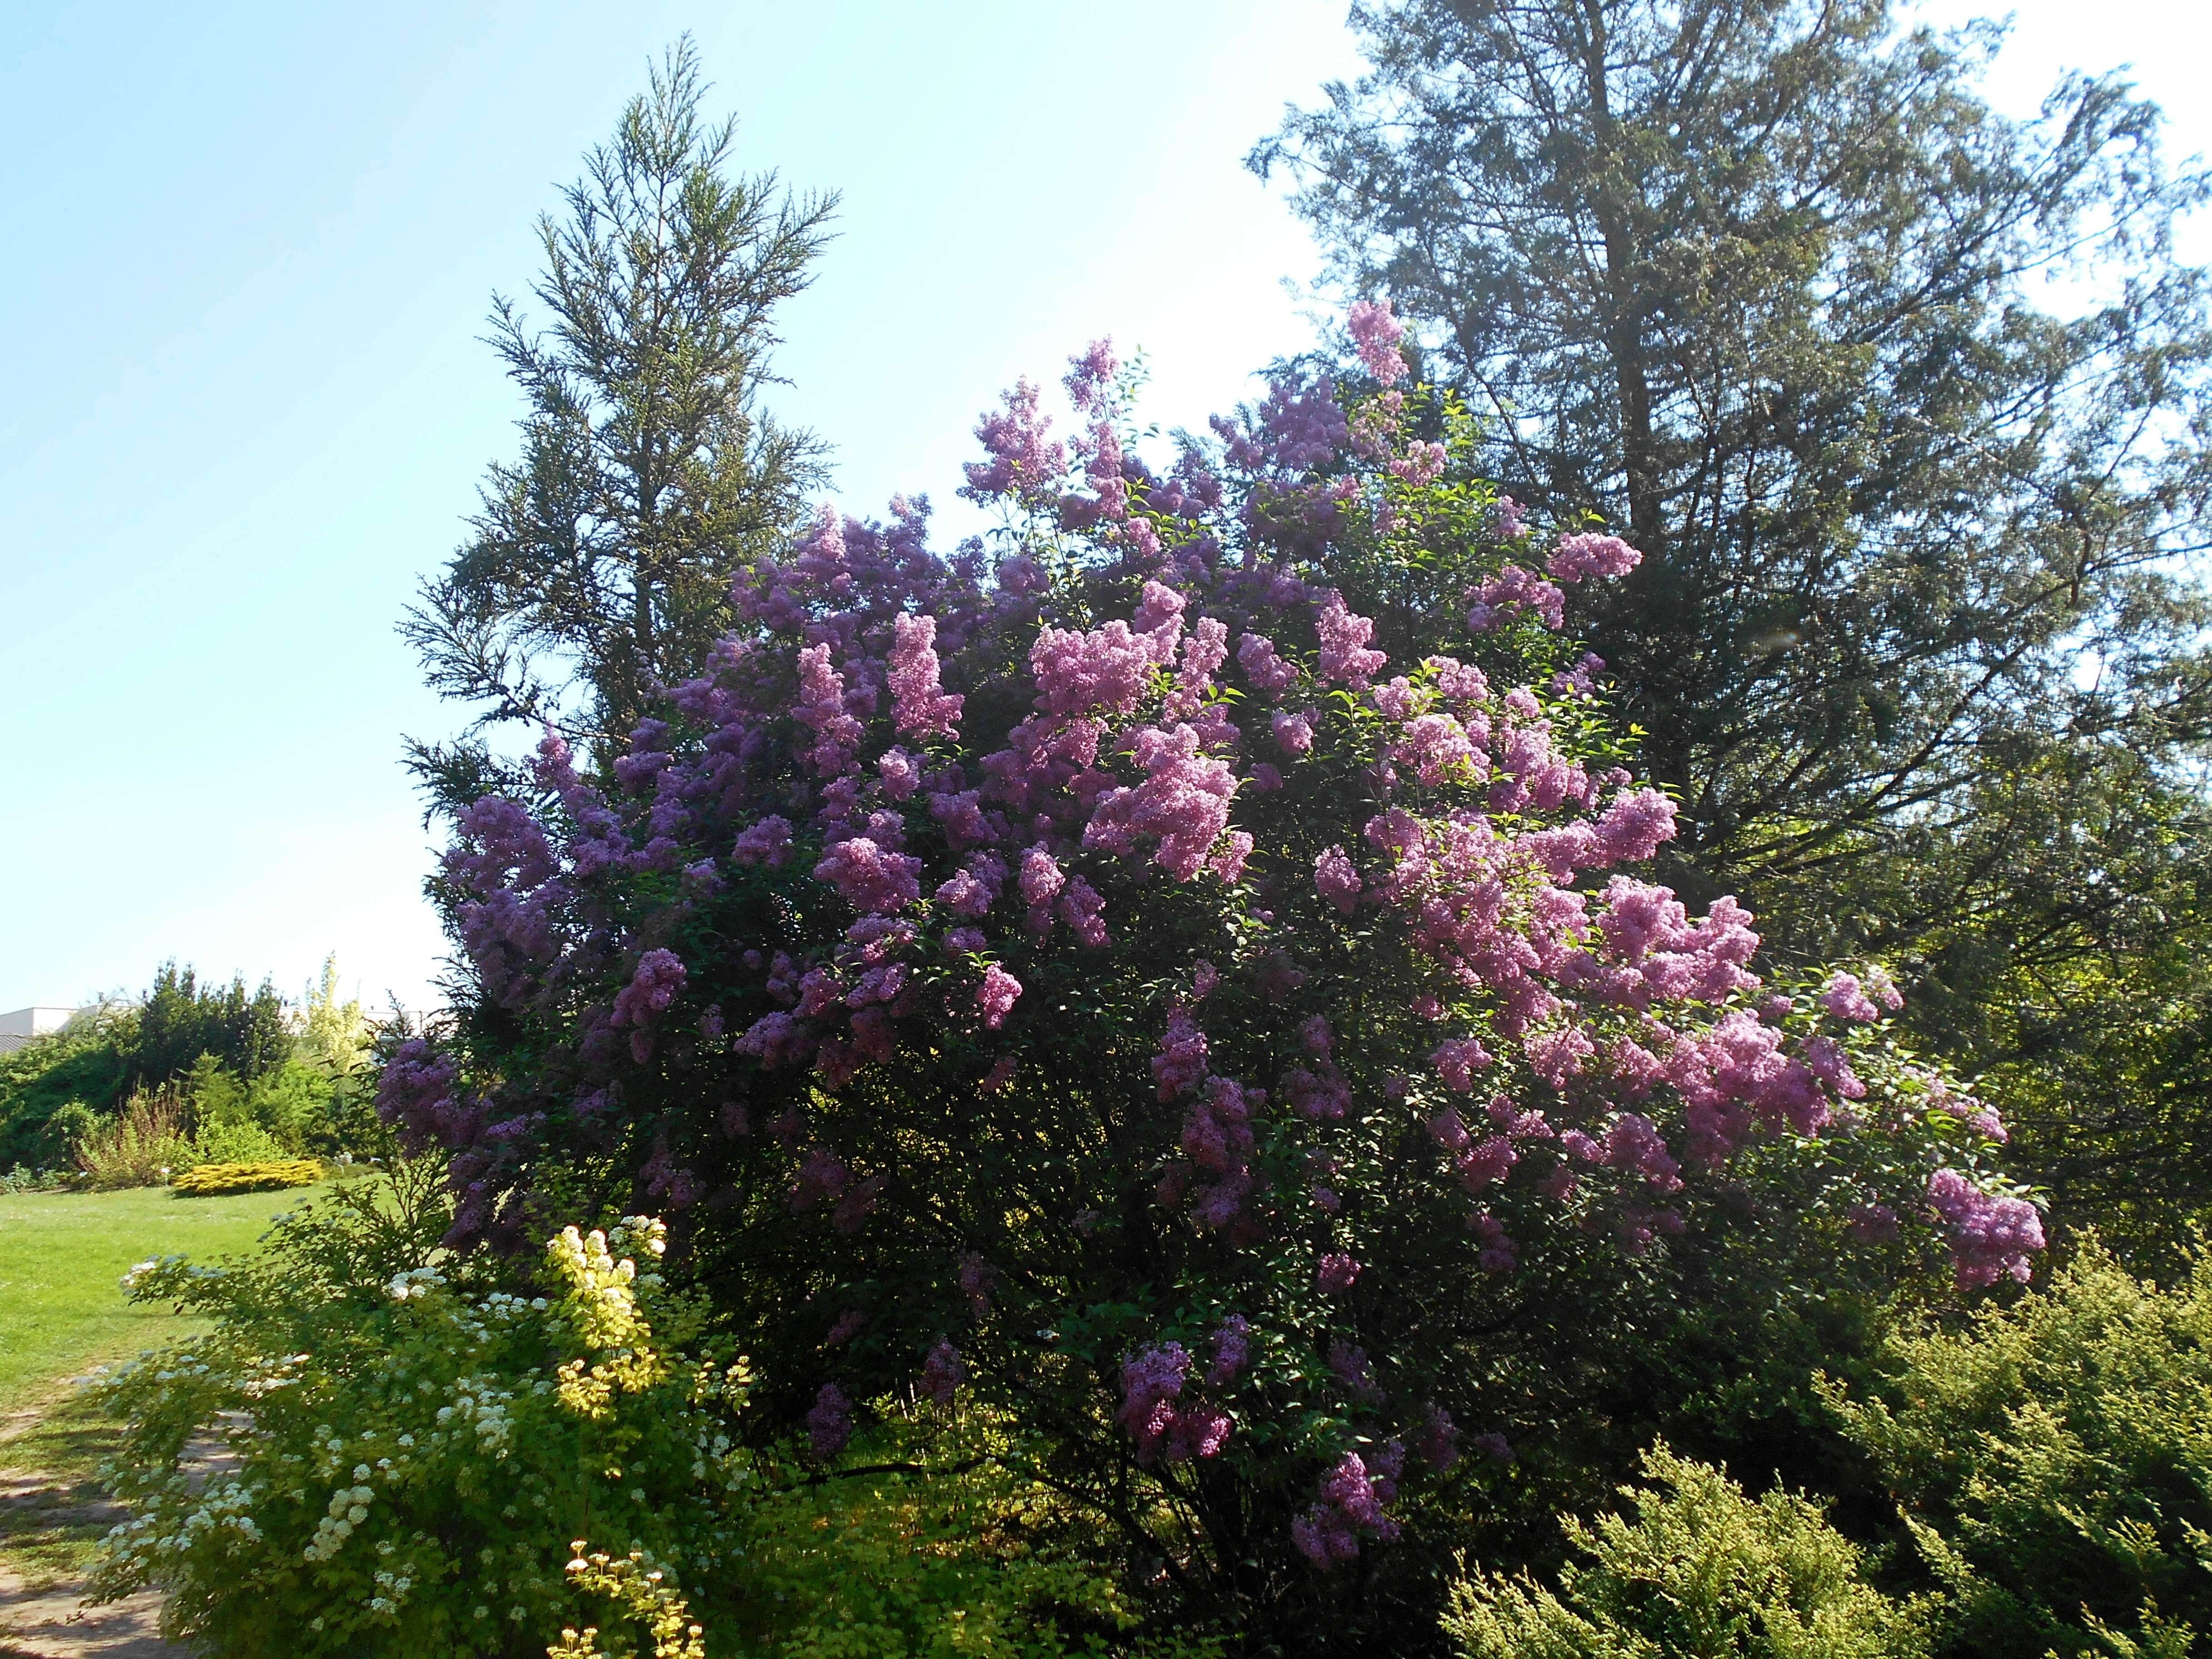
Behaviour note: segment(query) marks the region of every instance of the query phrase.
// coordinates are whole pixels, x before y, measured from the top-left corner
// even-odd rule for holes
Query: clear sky
[[[741,162],[845,198],[817,289],[787,310],[779,411],[831,441],[848,510],[873,511],[892,490],[927,490],[948,511],[976,412],[1020,372],[1044,378],[1097,334],[1146,349],[1155,368],[1150,413],[1186,424],[1244,394],[1249,370],[1310,342],[1310,246],[1240,158],[1293,101],[1358,66],[1340,0],[1000,0],[603,4],[389,0],[377,6],[81,4],[15,13],[0,76],[7,255],[0,276],[0,1010],[142,987],[165,957],[297,990],[331,950],[349,987],[422,1006],[442,945],[417,888],[432,854],[399,759],[401,733],[444,734],[453,715],[423,692],[392,625],[421,576],[451,553],[486,461],[512,453],[517,404],[478,336],[490,291],[526,291],[538,264],[531,225],[644,81],[647,61],[686,28],[698,39],[717,108],[739,113]],[[2172,115],[2177,151],[2212,151],[2212,117],[2197,100],[2207,37],[2197,8],[2164,0],[2034,0],[1995,86],[2002,103],[2029,108],[2057,67],[2129,64]]]

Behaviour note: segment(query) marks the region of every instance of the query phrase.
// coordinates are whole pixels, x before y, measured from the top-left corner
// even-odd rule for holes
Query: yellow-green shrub
[[[1563,1568],[1556,1592],[1528,1577],[1483,1572],[1454,1586],[1444,1629],[1459,1659],[1661,1659],[1662,1656],[1698,1656],[1700,1659],[1927,1659],[1931,1607],[1925,1598],[1896,1601],[1866,1582],[1864,1553],[1829,1526],[1820,1507],[1803,1497],[1778,1490],[1753,1501],[1718,1468],[1679,1458],[1662,1444],[1645,1453],[1641,1467],[1650,1487],[1622,1489],[1638,1513],[1565,1522],[1571,1543],[1589,1559]]]
[[[210,1196],[311,1185],[323,1180],[322,1166],[312,1159],[276,1159],[249,1163],[206,1164],[186,1170],[176,1176],[172,1185],[179,1196]]]
[[[114,1482],[135,1515],[109,1539],[94,1589],[109,1597],[149,1587],[164,1592],[166,1629],[216,1659],[518,1659],[549,1652],[560,1659],[1052,1659],[1089,1655],[1215,1659],[1215,1643],[1147,1640],[1097,1530],[1080,1528],[1045,1487],[1012,1471],[1021,1449],[987,1420],[875,1401],[881,1420],[831,1464],[739,1443],[750,1381],[700,1299],[662,1280],[660,1224],[640,1217],[587,1237],[567,1228],[537,1261],[455,1255],[440,1244],[452,1216],[434,1166],[402,1162],[386,1178],[351,1182],[276,1223],[260,1255],[212,1267],[168,1257],[135,1267],[127,1282],[135,1300],[182,1305],[212,1323],[203,1337],[128,1370],[105,1387],[104,1401],[128,1425]],[[238,1459],[235,1472],[204,1479],[186,1449],[219,1437]]]
[[[1021,1448],[1004,1430],[971,1417],[957,1430],[894,1415],[850,1448],[839,1466],[812,1480],[768,1480],[750,1510],[745,1527],[746,1589],[731,1651],[757,1659],[1054,1659],[1079,1655],[1147,1656],[1147,1659],[1216,1659],[1222,1644],[1201,1632],[1145,1636],[1139,1611],[1109,1565],[1120,1541],[1079,1522],[1056,1492],[1013,1471]]]
[[[725,1427],[745,1395],[744,1371],[712,1347],[684,1352],[704,1320],[699,1305],[660,1281],[660,1224],[637,1218],[605,1235],[566,1230],[505,1289],[493,1264],[455,1261],[436,1244],[449,1218],[433,1170],[402,1170],[391,1182],[356,1182],[276,1223],[260,1255],[211,1267],[167,1257],[137,1267],[125,1282],[134,1300],[180,1304],[213,1322],[204,1337],[125,1370],[103,1395],[128,1426],[113,1481],[134,1516],[107,1539],[92,1589],[107,1599],[147,1587],[164,1593],[164,1632],[216,1659],[503,1659],[545,1652],[574,1627],[616,1656],[683,1652],[693,1611],[683,1598],[732,1577],[732,1486],[743,1480]],[[200,1479],[186,1448],[220,1437],[236,1458],[235,1472]],[[672,1649],[659,1640],[671,1617],[684,1626]]]
[[[1871,1455],[1951,1601],[1949,1651],[1963,1659],[2010,1659],[2010,1656],[2204,1653],[2212,1624],[2212,1253],[2200,1244],[2175,1282],[2165,1286],[2134,1278],[2092,1237],[2047,1285],[1953,1328],[1933,1325],[1891,1340],[1882,1378],[1854,1399],[1835,1382],[1824,1389],[1849,1436]]]

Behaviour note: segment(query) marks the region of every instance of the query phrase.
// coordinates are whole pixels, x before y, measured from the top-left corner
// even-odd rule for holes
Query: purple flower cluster
[[[1399,1527],[1383,1508],[1395,1495],[1403,1465],[1403,1449],[1395,1442],[1374,1454],[1371,1464],[1357,1452],[1347,1452],[1321,1481],[1316,1502],[1292,1523],[1292,1539],[1298,1551],[1316,1567],[1325,1571],[1358,1555],[1362,1539],[1387,1543],[1399,1536]]]
[[[1950,1230],[1952,1255],[1959,1286],[1963,1290],[1989,1285],[2005,1275],[2024,1284],[2030,1277],[2029,1256],[2046,1243],[2036,1206],[2022,1198],[1986,1193],[1956,1170],[1938,1170],[1928,1182],[1927,1200]]]
[[[825,1462],[841,1453],[849,1442],[853,1431],[851,1402],[841,1388],[834,1382],[823,1384],[805,1419],[811,1451],[816,1459]]]
[[[948,1340],[940,1339],[927,1355],[920,1380],[921,1392],[940,1406],[950,1407],[953,1402],[956,1392],[965,1374],[958,1352]]]
[[[1595,533],[1563,535],[1547,562],[1546,569],[1555,579],[1573,583],[1587,578],[1616,578],[1624,576],[1642,562],[1643,554],[1617,537]]]
[[[894,726],[901,734],[953,736],[965,700],[960,696],[944,693],[939,682],[941,665],[933,647],[937,626],[934,617],[902,613],[894,618],[894,641],[887,662],[887,679],[894,698]]]
[[[1164,1457],[1170,1462],[1212,1457],[1218,1453],[1234,1428],[1228,1415],[1203,1401],[1182,1402],[1182,1395],[1193,1365],[1190,1355],[1178,1344],[1171,1342],[1143,1349],[1121,1367],[1123,1399],[1116,1418],[1137,1443],[1139,1461],[1148,1464]]]
[[[1902,1006],[1902,998],[1887,973],[1879,969],[1870,969],[1864,981],[1849,972],[1838,971],[1830,977],[1819,999],[1822,1007],[1838,1018],[1869,1024],[1880,1019],[1885,1011],[1894,1011]]]
[[[1212,1338],[1212,1358],[1206,1381],[1214,1387],[1224,1387],[1233,1382],[1249,1365],[1250,1356],[1250,1325],[1242,1316],[1231,1315],[1224,1322]]]
[[[1398,346],[1404,335],[1403,325],[1395,318],[1389,301],[1361,301],[1352,304],[1348,315],[1348,328],[1364,367],[1384,386],[1389,386],[1404,378],[1408,370]]]
[[[998,963],[993,963],[987,967],[975,1000],[986,1030],[996,1030],[1001,1026],[1023,992],[1020,981]]]

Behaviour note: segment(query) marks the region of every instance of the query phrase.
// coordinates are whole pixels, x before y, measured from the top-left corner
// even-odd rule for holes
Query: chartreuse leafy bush
[[[2040,1654],[2197,1653],[2212,1633],[2212,1256],[2197,1252],[2185,1279],[2167,1290],[2131,1277],[2092,1238],[2049,1285],[2007,1307],[1983,1309],[1964,1328],[1899,1334],[1887,1346],[1887,1385],[1853,1400],[1832,1384],[1827,1391],[1850,1435],[1873,1456],[1951,1603],[1945,1651],[1984,1659]]]
[[[749,1512],[745,1563],[747,1593],[735,1615],[739,1651],[784,1659],[901,1659],[910,1655],[1060,1656],[1110,1652],[1161,1659],[1220,1659],[1224,1639],[1199,1628],[1146,1632],[1143,1608],[1113,1571],[1116,1541],[1094,1527],[1073,1526],[1065,1500],[1021,1470],[1028,1448],[1002,1426],[967,1410],[956,1419],[931,1406],[919,1419],[895,1419],[854,1439],[836,1479],[769,1480]]]
[[[1207,1659],[1218,1648],[1203,1638],[1151,1640],[1113,1573],[1075,1553],[1065,1504],[1046,1487],[1011,1470],[1014,1442],[969,1413],[949,1378],[920,1423],[884,1401],[885,1421],[836,1466],[738,1443],[751,1385],[745,1363],[703,1332],[704,1304],[662,1277],[665,1228],[641,1218],[589,1235],[564,1229],[534,1263],[457,1260],[436,1243],[452,1216],[432,1172],[403,1164],[390,1183],[359,1182],[276,1224],[261,1253],[216,1267],[167,1257],[132,1270],[133,1297],[177,1304],[214,1322],[204,1339],[140,1363],[105,1386],[102,1406],[130,1425],[112,1474],[134,1515],[106,1540],[93,1591],[111,1597],[149,1586],[166,1593],[165,1628],[220,1659],[313,1656],[769,1656],[793,1659],[941,1654],[1023,1659],[1104,1652]],[[236,1457],[234,1472],[202,1474],[210,1437]]]
[[[1443,1626],[1460,1659],[1928,1659],[1935,1597],[1895,1601],[1868,1581],[1865,1553],[1831,1526],[1817,1504],[1779,1489],[1753,1500],[1720,1469],[1679,1457],[1661,1443],[1642,1458],[1647,1486],[1622,1488],[1634,1511],[1565,1522],[1569,1540],[1580,1558],[1560,1571],[1556,1592],[1529,1577],[1481,1572],[1455,1583]]]
[[[1592,1373],[1582,1337],[1625,1307],[1620,1285],[1660,1280],[1674,1237],[1746,1215],[1816,1237],[1825,1258],[1949,1259],[1962,1285],[2027,1276],[2040,1221],[1989,1165],[2002,1127],[1887,1036],[1896,994],[1875,969],[1798,978],[1755,972],[1753,919],[1728,899],[1699,915],[1635,872],[1674,834],[1674,805],[1629,775],[1592,662],[1559,636],[1564,585],[1619,577],[1640,555],[1579,522],[1538,532],[1471,470],[1473,423],[1449,398],[1408,390],[1388,310],[1363,305],[1351,320],[1363,368],[1347,379],[1290,380],[1159,470],[1138,455],[1124,374],[1103,343],[1074,363],[1073,444],[1054,439],[1026,383],[984,422],[967,492],[1002,515],[993,541],[933,553],[921,507],[900,501],[887,527],[834,514],[737,585],[740,626],[653,717],[594,758],[548,735],[530,789],[463,811],[440,888],[472,980],[452,1040],[407,1045],[383,1075],[380,1109],[452,1158],[455,1248],[529,1249],[538,1215],[650,1207],[669,1215],[673,1258],[760,1367],[759,1431],[802,1426],[828,1459],[884,1399],[964,1374],[979,1403],[1047,1448],[1044,1477],[1120,1531],[1157,1582],[1290,1646],[1377,1639],[1432,1616],[1455,1528],[1510,1500],[1509,1460],[1558,1433]]]

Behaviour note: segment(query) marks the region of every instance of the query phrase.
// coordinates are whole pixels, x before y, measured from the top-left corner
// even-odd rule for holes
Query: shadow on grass
[[[100,1466],[118,1443],[123,1425],[103,1413],[85,1390],[71,1388],[0,1425],[0,1569],[11,1572],[33,1590],[82,1577],[101,1537],[127,1513],[109,1498],[97,1476]],[[9,1659],[9,1650],[0,1638],[0,1659]]]

